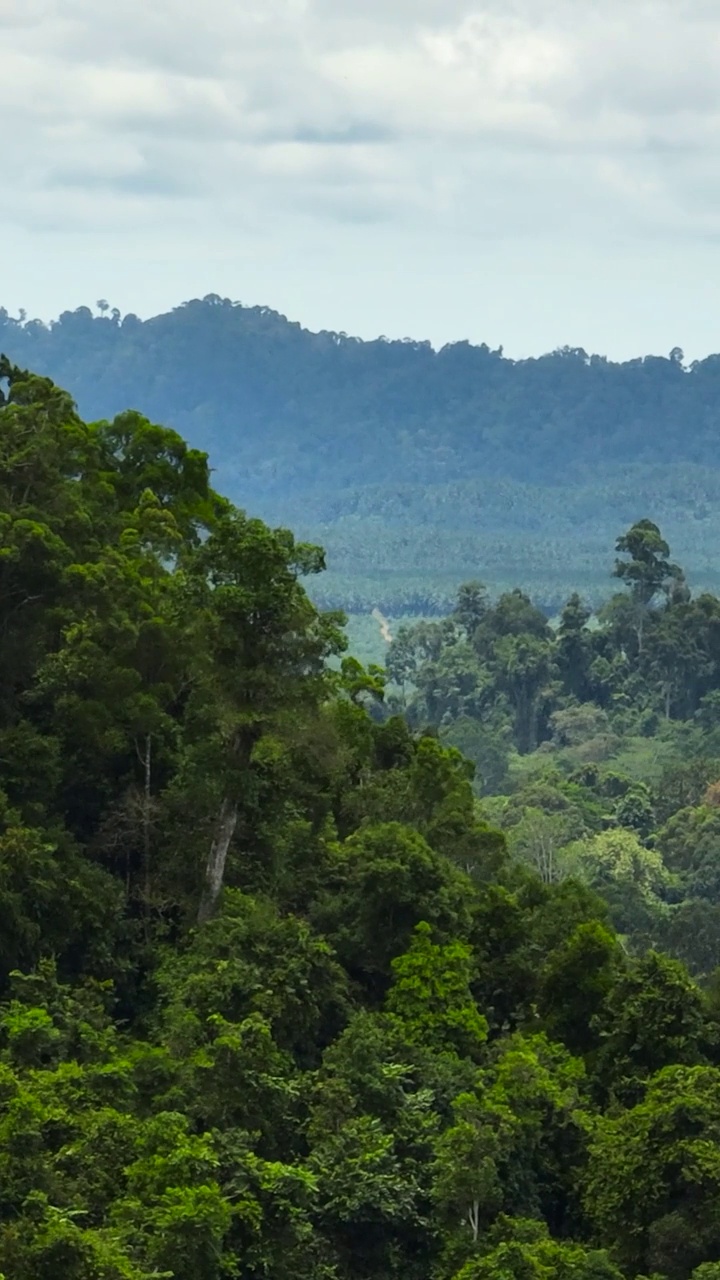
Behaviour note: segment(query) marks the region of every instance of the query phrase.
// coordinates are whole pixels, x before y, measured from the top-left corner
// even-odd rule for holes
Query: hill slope
[[[643,514],[658,520],[697,583],[714,583],[714,553],[719,537],[720,355],[684,367],[680,351],[618,364],[574,349],[516,362],[487,347],[457,343],[436,351],[427,343],[405,340],[364,342],[343,334],[310,332],[265,307],[244,307],[211,295],[146,321],[79,308],[48,324],[13,319],[0,308],[0,351],[68,387],[86,418],[109,417],[131,405],[172,426],[209,453],[219,479],[234,499],[270,521],[287,523],[328,547],[330,571],[321,588],[328,600],[355,607],[432,610],[463,577],[479,576],[495,587],[520,581],[552,608],[572,586],[600,595],[607,583],[608,549],[618,531]]]

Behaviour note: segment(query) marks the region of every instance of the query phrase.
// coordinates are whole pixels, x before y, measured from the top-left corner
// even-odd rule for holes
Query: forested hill
[[[134,316],[94,315],[87,307],[66,313],[49,324],[15,321],[0,309],[0,339],[9,356],[48,373],[70,389],[83,413],[95,419],[122,411],[131,396],[149,415],[163,418],[247,468],[247,482],[256,493],[293,493],[297,482],[354,485],[385,480],[431,482],[466,479],[469,466],[526,481],[559,480],[600,464],[678,462],[716,464],[720,421],[720,356],[713,356],[685,370],[679,350],[667,358],[647,357],[619,364],[571,348],[519,362],[487,347],[458,342],[435,351],[428,341],[365,341],[333,332],[312,333],[265,307],[246,307],[213,297],[192,302],[144,322]]]
[[[195,445],[209,450],[217,474],[233,498],[270,520],[290,523],[304,535],[319,536],[329,550],[330,584],[340,603],[352,606],[355,599],[393,607],[392,591],[404,584],[453,586],[471,572],[499,585],[521,582],[548,597],[579,585],[603,587],[605,550],[616,529],[648,512],[661,522],[693,574],[711,578],[718,535],[713,512],[720,494],[720,355],[684,367],[681,351],[619,363],[570,348],[518,362],[486,347],[459,342],[435,351],[427,341],[360,340],[331,332],[312,333],[265,307],[245,307],[211,295],[144,322],[132,315],[81,308],[47,324],[0,314],[0,349],[20,364],[48,374],[71,391],[84,417],[97,420],[141,404],[147,416],[172,425]]]
[[[58,386],[0,360],[0,1280],[720,1280],[720,736],[720,599],[692,596],[659,530],[647,521],[618,539],[620,597],[595,631],[578,599],[569,600],[557,636],[519,591],[492,605],[469,583],[449,620],[405,633],[393,655],[396,677],[415,677],[404,718],[381,673],[345,656],[339,617],[315,608],[299,580],[322,570],[322,551],[244,514],[211,485],[206,456],[137,412],[87,425]],[[477,802],[471,764],[444,739],[445,729],[494,741],[498,794]],[[413,727],[438,711],[443,727]]]

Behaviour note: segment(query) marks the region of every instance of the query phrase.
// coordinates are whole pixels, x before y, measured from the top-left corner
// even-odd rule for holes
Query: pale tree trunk
[[[236,780],[229,795],[226,791],[216,822],[211,846],[206,863],[203,892],[198,912],[198,923],[203,924],[215,914],[223,886],[228,853],[237,825],[240,807],[239,793],[237,789],[238,781],[250,768],[253,749],[262,734],[262,727],[256,723],[238,728],[229,745],[229,753],[233,763],[233,773]]]
[[[468,1220],[471,1227],[473,1239],[473,1243],[477,1243],[479,1232],[479,1200],[475,1199],[468,1210]]]
[[[541,879],[546,884],[553,884],[555,877],[555,872],[554,857],[555,847],[552,838],[541,835],[539,838],[539,848],[537,860],[537,869]]]
[[[636,635],[638,643],[638,657],[642,656],[643,652],[644,627],[645,619],[645,613],[644,606],[640,606],[639,614],[636,629]]]
[[[152,773],[152,740],[151,735],[147,734],[145,746],[144,773],[143,846],[145,906],[149,903],[150,883],[151,841],[151,813],[152,797],[151,793]]]
[[[238,817],[238,802],[226,796],[222,803],[205,869],[205,884],[198,912],[198,924],[204,924],[214,915],[223,886],[225,869],[229,847],[236,828]]]
[[[527,856],[543,883],[552,884],[556,878],[555,854],[556,850],[556,841],[553,835],[546,834],[541,829],[531,834],[527,849]]]

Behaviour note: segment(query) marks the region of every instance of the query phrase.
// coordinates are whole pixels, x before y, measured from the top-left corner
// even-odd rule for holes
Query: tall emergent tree
[[[670,548],[663,538],[657,525],[648,519],[641,519],[616,541],[616,550],[630,559],[616,559],[614,575],[629,586],[634,612],[634,623],[639,653],[642,653],[644,628],[647,611],[654,598],[662,591],[666,593],[682,577],[680,568],[669,561]]]
[[[206,866],[204,886],[198,916],[201,923],[214,913],[221,891],[228,850],[237,825],[239,802],[248,785],[254,747],[275,722],[317,703],[326,685],[325,660],[345,647],[336,615],[319,615],[298,581],[299,576],[320,572],[324,566],[321,548],[296,543],[286,530],[269,530],[260,520],[251,520],[232,508],[220,517],[205,543],[188,556],[188,568],[195,590],[195,607],[202,619],[203,646],[209,666],[207,689],[227,750],[220,764],[223,792]]]

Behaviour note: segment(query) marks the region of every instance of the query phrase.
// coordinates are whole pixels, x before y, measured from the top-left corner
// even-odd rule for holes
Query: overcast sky
[[[276,308],[309,326],[361,334],[486,341],[514,355],[541,352],[566,343],[621,356],[682,346],[690,357],[720,350],[720,0],[222,0],[0,0],[0,121],[2,128],[0,304],[46,318],[102,297],[122,310],[148,315],[209,292]]]

